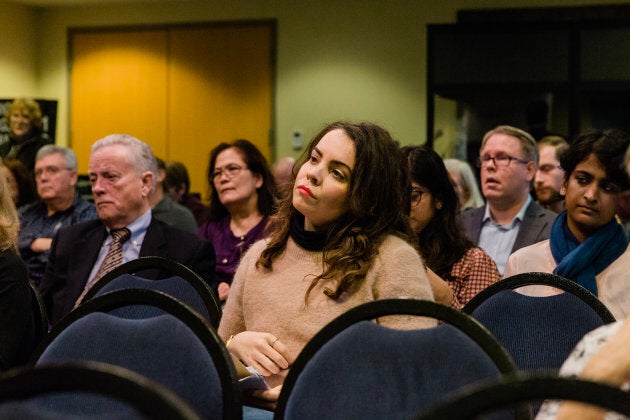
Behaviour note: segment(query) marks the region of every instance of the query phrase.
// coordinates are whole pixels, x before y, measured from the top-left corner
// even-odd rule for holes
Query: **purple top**
[[[231,285],[233,277],[242,255],[252,244],[262,238],[264,229],[268,221],[268,217],[263,217],[261,221],[243,236],[235,236],[230,229],[230,217],[229,216],[220,220],[205,223],[198,228],[197,233],[199,237],[212,243],[216,253],[216,282],[211,285],[216,292],[219,283],[225,282]]]

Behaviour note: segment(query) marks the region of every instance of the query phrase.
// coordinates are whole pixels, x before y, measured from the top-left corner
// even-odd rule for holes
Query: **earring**
[[[443,203],[439,202],[436,204],[436,208],[439,210],[443,209],[442,208],[442,204]]]

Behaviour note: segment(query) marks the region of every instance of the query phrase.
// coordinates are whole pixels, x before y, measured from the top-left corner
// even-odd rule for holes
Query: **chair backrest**
[[[213,292],[210,287],[199,275],[189,268],[179,262],[162,257],[154,256],[148,256],[129,261],[110,271],[96,282],[85,295],[83,301],[89,300],[93,297],[103,288],[111,282],[125,274],[136,275],[146,280],[155,280],[159,278],[163,279],[174,276],[179,277],[190,284],[196,291],[204,302],[211,324],[217,329],[221,315],[221,308]],[[182,287],[174,297],[179,298],[183,296],[190,296],[189,292]],[[130,277],[124,277],[118,285],[123,287],[125,281],[130,281]],[[131,287],[138,287],[138,283]],[[175,288],[171,288],[170,291],[175,291]],[[160,291],[159,286],[155,288]]]
[[[16,369],[4,374],[0,379],[0,418],[67,418],[73,416],[84,418],[91,416],[102,418],[131,418],[165,418],[183,420],[200,419],[199,415],[175,394],[159,384],[130,370],[108,364],[93,362],[85,362],[72,364]]]
[[[152,280],[129,274],[124,274],[113,279],[103,286],[96,292],[95,296],[100,296],[115,290],[130,289],[148,289],[163,292],[189,306],[210,322],[212,322],[209,309],[204,300],[199,294],[195,288],[191,286],[189,282],[178,276],[169,277],[164,279]]]
[[[85,302],[57,323],[43,341],[33,357],[36,364],[62,363],[70,361],[94,360],[125,367],[150,378],[172,390],[204,417],[217,418],[239,418],[242,414],[242,402],[235,370],[227,349],[208,321],[179,301],[163,293],[145,289],[126,289],[111,292]],[[120,317],[115,313],[121,310],[140,310],[153,306],[166,313],[148,318],[138,317]]]
[[[630,417],[630,393],[606,384],[590,382],[574,378],[550,376],[548,377],[519,377],[505,378],[499,382],[472,387],[445,398],[438,404],[413,418],[420,420],[466,420],[502,409],[514,404],[519,404],[527,402],[540,402],[546,399],[560,400],[586,403]]]
[[[547,370],[553,372],[557,371],[575,346],[586,333],[609,322],[614,321],[614,317],[600,301],[584,288],[569,280],[546,273],[527,273],[501,280],[483,291],[469,302],[463,309],[484,325],[503,345],[510,353],[519,368],[523,370]],[[549,285],[567,291],[551,296],[527,296],[511,289],[533,284]]]
[[[605,323],[609,323],[617,321],[608,308],[594,295],[588,290],[572,280],[551,273],[537,272],[529,272],[527,273],[522,273],[511,276],[494,283],[480,292],[462,308],[463,312],[470,314],[481,304],[490,297],[502,290],[513,290],[523,286],[534,285],[547,285],[564,291],[572,294],[578,297],[582,300],[596,312]]]
[[[407,417],[440,398],[446,393],[477,380],[499,377],[502,373],[512,373],[517,369],[507,353],[489,333],[472,318],[454,309],[431,302],[405,299],[390,299],[366,303],[347,312],[331,322],[309,341],[292,366],[284,383],[275,412],[275,418],[388,418]],[[387,328],[367,320],[398,314],[432,317],[447,323],[433,328],[406,331]]]
[[[33,315],[34,319],[34,347],[36,347],[48,331],[48,318],[43,298],[35,285],[31,282],[29,282],[30,285]]]

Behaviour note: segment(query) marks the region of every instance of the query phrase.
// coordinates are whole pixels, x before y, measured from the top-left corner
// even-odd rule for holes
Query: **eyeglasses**
[[[425,190],[418,188],[412,188],[411,195],[411,205],[415,207],[416,206],[420,203],[424,194],[430,194],[430,190]]]
[[[492,161],[496,167],[508,167],[512,161],[519,163],[525,164],[530,161],[507,155],[500,154],[494,157],[487,155],[481,155],[476,165],[480,168],[487,167],[490,161]]]
[[[216,180],[221,177],[221,176],[225,171],[226,177],[231,178],[237,175],[242,170],[247,168],[238,165],[232,164],[224,168],[215,168],[214,172],[212,174],[212,180]]]
[[[54,175],[62,171],[63,170],[71,170],[73,169],[63,167],[51,166],[45,166],[47,167],[35,169],[34,173],[35,177],[40,177],[45,173],[49,174],[50,175]]]

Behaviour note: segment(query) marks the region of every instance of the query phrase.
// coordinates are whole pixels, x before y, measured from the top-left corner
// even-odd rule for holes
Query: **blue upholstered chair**
[[[158,291],[166,294],[180,301],[199,313],[203,317],[211,322],[217,315],[210,316],[210,312],[213,310],[212,306],[208,307],[207,303],[193,286],[181,277],[177,276],[156,280],[152,280],[129,274],[123,274],[113,279],[100,287],[94,296],[100,296],[112,291],[127,289],[146,289]]]
[[[555,373],[566,359],[579,340],[588,332],[607,323],[614,321],[614,317],[598,299],[585,289],[574,282],[549,273],[526,273],[510,277],[497,282],[480,293],[463,308],[463,312],[470,314],[488,329],[510,353],[520,370],[543,370]],[[565,291],[566,292],[550,296],[528,296],[512,290],[518,287],[542,283]]]
[[[79,361],[99,361],[126,368],[156,381],[175,393],[205,418],[239,418],[242,413],[241,398],[235,371],[229,355],[223,343],[207,320],[177,300],[163,293],[144,289],[124,289],[110,292],[85,302],[57,323],[45,339],[35,355],[36,366]],[[140,315],[148,310],[152,312],[147,317]]]
[[[157,383],[129,370],[108,364],[93,362],[85,362],[71,364],[15,369],[0,376],[0,418],[15,419],[123,418],[128,419],[165,418],[177,420],[191,420],[201,418],[191,408],[172,392]]]
[[[621,389],[601,383],[595,383],[573,378],[549,376],[543,377],[509,377],[497,382],[470,387],[445,398],[435,406],[412,418],[419,420],[468,420],[474,418],[483,418],[499,409],[516,404],[540,402],[547,399],[579,402],[591,404],[595,406],[622,414],[630,417],[630,393]]]
[[[483,379],[498,379],[502,374],[514,372],[516,368],[506,352],[481,325],[465,314],[433,302],[400,299],[369,302],[342,315],[323,328],[305,347],[291,368],[283,386],[276,410],[276,418],[300,419],[317,418],[358,418],[365,419],[406,418],[458,388]],[[403,314],[434,317],[447,323],[433,328],[415,330],[397,330],[384,327],[368,320],[394,314]]]
[[[112,270],[96,282],[87,293],[83,301],[86,301],[97,295],[104,293],[103,289],[109,291],[124,288],[147,288],[164,292],[171,295],[190,306],[208,319],[213,326],[217,329],[221,315],[221,308],[210,286],[196,273],[181,263],[163,257],[149,256],[132,260]],[[199,303],[199,297],[202,301],[204,310]],[[150,281],[157,281],[157,284],[151,284]],[[197,292],[197,297],[192,292],[193,290]]]

